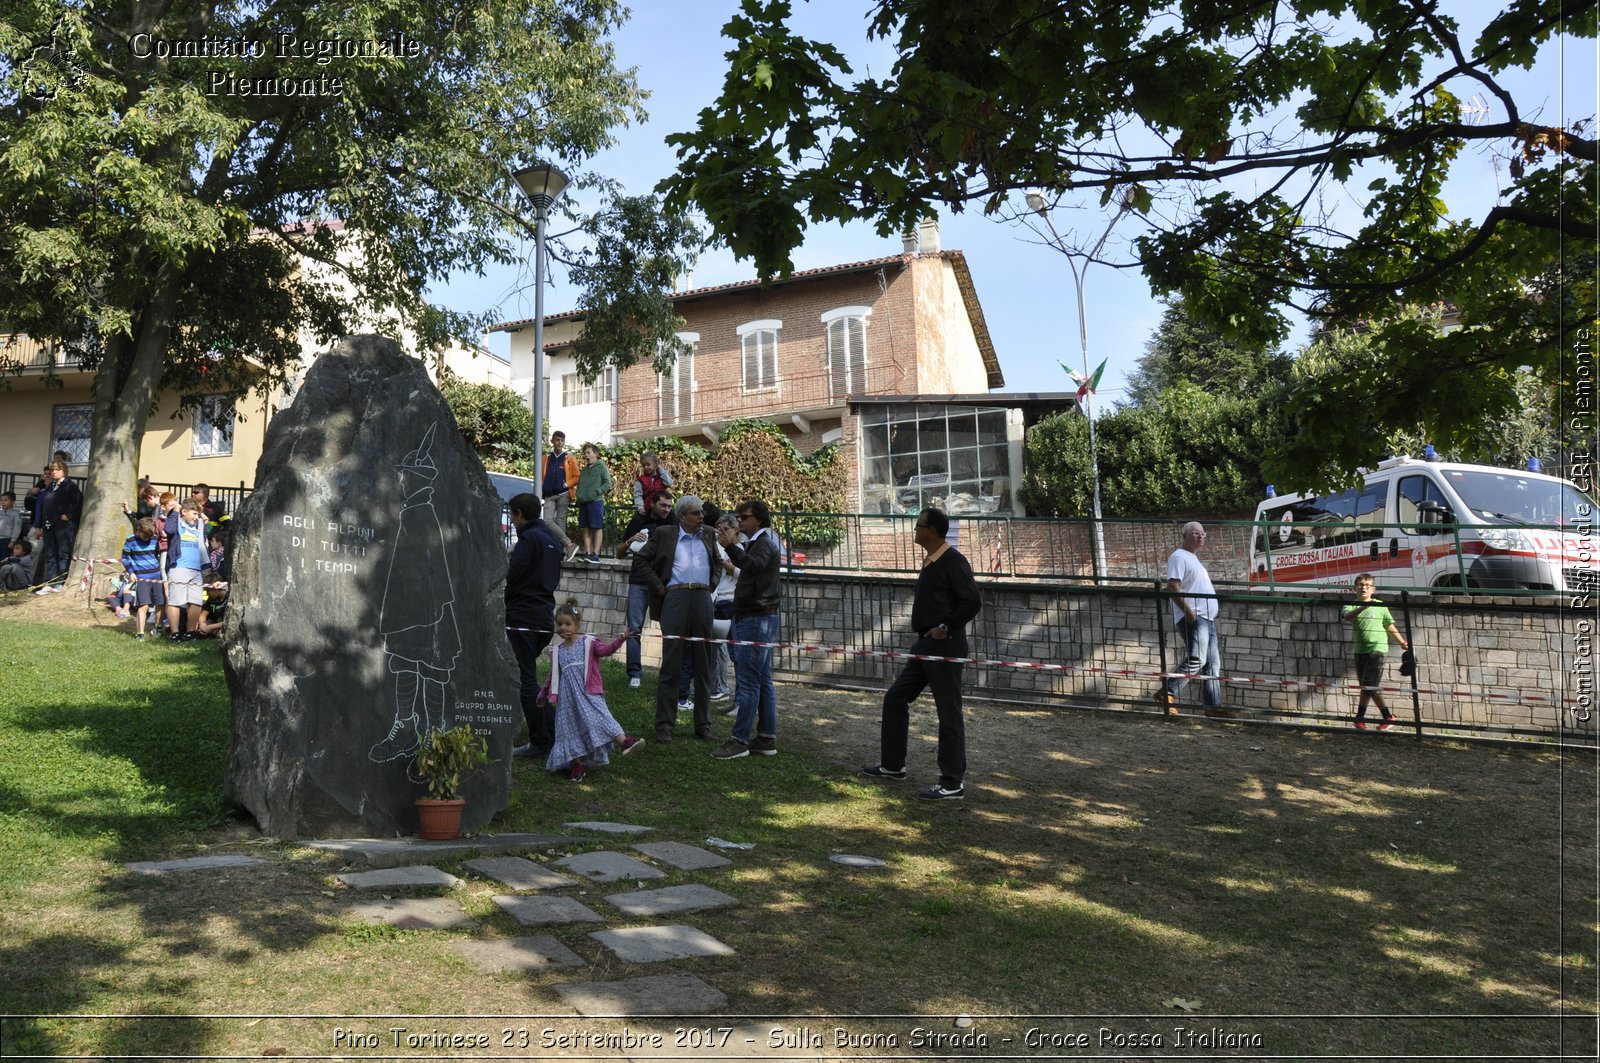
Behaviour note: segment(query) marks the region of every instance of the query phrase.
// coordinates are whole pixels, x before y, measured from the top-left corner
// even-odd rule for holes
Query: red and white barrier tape
[[[769,642],[708,637],[660,634],[664,639],[734,646],[750,646],[822,655],[926,661],[973,665],[984,667],[1150,679],[1214,680],[1219,682],[1258,686],[1276,686],[1292,690],[1299,689],[1360,692],[1363,688],[1360,683],[1340,683],[1318,680],[1284,679],[1225,675],[1215,676],[1058,663],[1018,661],[973,657],[956,657],[794,642]],[[1559,699],[1531,693],[1501,694],[1474,691],[1422,687],[1415,693],[1452,698],[1477,698],[1514,703],[1583,705],[1582,699],[1572,698]],[[1384,686],[1375,689],[1383,693],[1404,695],[1413,691],[1410,687]],[[537,629],[508,626],[507,630],[534,633],[552,633]]]

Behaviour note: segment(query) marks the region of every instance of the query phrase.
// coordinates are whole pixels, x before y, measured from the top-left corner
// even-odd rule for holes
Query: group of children
[[[225,513],[197,486],[196,493],[180,503],[170,491],[159,495],[147,484],[142,484],[138,508],[121,507],[135,530],[124,541],[121,557],[122,572],[114,582],[108,600],[118,618],[134,618],[136,640],[145,641],[151,627],[165,623],[171,643],[219,637],[228,600]]]
[[[547,499],[545,518],[558,538],[572,550],[568,558],[593,563],[600,561],[604,533],[605,499],[614,486],[613,476],[594,443],[585,444],[582,449],[584,463],[580,468],[572,455],[564,450],[565,436],[559,431],[551,434],[552,450],[546,456],[542,479]],[[655,452],[646,452],[640,456],[640,470],[631,488],[635,510],[643,514],[648,499],[673,485],[673,480]],[[565,493],[571,494],[577,504],[580,536],[578,544],[572,544],[566,535]]]

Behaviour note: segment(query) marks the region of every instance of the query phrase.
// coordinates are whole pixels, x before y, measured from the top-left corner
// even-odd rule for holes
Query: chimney
[[[917,253],[917,237],[915,229],[908,229],[902,233],[902,240],[903,254],[908,255],[913,255]]]
[[[921,253],[925,255],[939,253],[941,249],[938,220],[936,215],[930,215],[922,220],[918,226],[918,235]]]

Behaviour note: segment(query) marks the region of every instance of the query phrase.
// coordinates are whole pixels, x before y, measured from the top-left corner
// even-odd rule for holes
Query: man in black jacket
[[[767,645],[735,645],[732,650],[736,678],[737,708],[732,737],[712,755],[718,759],[736,759],[750,754],[776,755],[776,695],[771,673],[773,651],[771,644],[777,642],[781,598],[780,575],[783,548],[771,526],[770,509],[762,500],[750,499],[735,508],[739,532],[748,537],[741,545],[733,529],[719,531],[719,541],[740,573],[733,597],[734,618],[732,636],[735,641],[762,643]]]
[[[36,571],[38,583],[43,584],[35,594],[60,593],[62,585],[54,581],[64,578],[70,567],[77,523],[81,515],[82,495],[77,483],[67,478],[66,463],[57,459],[49,465],[50,480],[41,491],[36,503],[39,523],[33,530],[34,537],[40,540],[41,551]]]
[[[711,591],[723,574],[715,534],[704,525],[704,507],[698,496],[684,495],[674,507],[678,523],[656,529],[638,553],[649,588],[651,617],[658,620],[664,635],[656,702],[656,741],[671,742],[677,713],[678,690],[686,642],[680,636],[707,638],[712,634]],[[687,643],[694,660],[693,715],[696,738],[712,740],[708,678],[711,663],[708,643],[701,641]]]
[[[541,504],[537,495],[523,492],[508,501],[509,518],[519,537],[511,553],[504,592],[507,637],[518,664],[520,676],[520,700],[529,731],[529,742],[512,750],[515,756],[547,756],[554,739],[554,709],[538,706],[538,659],[553,638],[555,597],[561,579],[561,544],[540,518]]]
[[[940,771],[939,784],[919,792],[917,797],[932,800],[962,800],[966,765],[964,723],[960,685],[962,665],[948,660],[913,660],[909,659],[883,697],[879,762],[862,767],[861,774],[874,779],[905,780],[910,706],[926,686],[931,689],[938,716],[937,760]],[[981,600],[970,563],[946,541],[950,519],[942,510],[933,508],[921,510],[915,526],[915,540],[926,554],[915,588],[910,625],[918,636],[909,653],[943,658],[963,658],[969,656],[965,628],[981,609]]]
[[[625,528],[617,553],[618,558],[631,559],[626,614],[626,624],[628,632],[640,632],[644,628],[649,606],[649,586],[644,564],[638,558],[638,554],[656,528],[674,523],[672,493],[662,490],[648,499],[644,513],[636,513]],[[627,642],[626,659],[630,687],[638,688],[641,684],[642,669],[641,640],[639,634],[632,634]]]

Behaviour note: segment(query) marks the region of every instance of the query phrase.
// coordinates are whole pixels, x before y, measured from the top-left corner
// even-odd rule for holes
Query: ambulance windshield
[[[1449,470],[1444,474],[1451,487],[1476,516],[1487,521],[1536,525],[1565,526],[1580,522],[1591,523],[1595,517],[1595,502],[1569,483],[1508,472]]]

